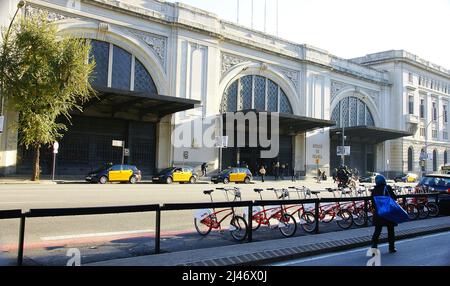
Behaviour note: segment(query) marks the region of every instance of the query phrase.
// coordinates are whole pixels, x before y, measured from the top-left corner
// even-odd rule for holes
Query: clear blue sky
[[[350,58],[364,55],[370,53],[393,49],[404,49],[434,63],[450,69],[450,0],[279,0],[279,36],[286,39],[302,44],[309,44],[327,50],[333,54],[345,58]],[[221,18],[234,22],[237,20],[237,0],[168,0],[168,2],[181,2],[215,13]],[[264,30],[264,0],[254,0],[254,28],[258,30]],[[251,0],[240,0],[240,25],[251,26]],[[275,0],[267,0],[267,33],[275,34]]]

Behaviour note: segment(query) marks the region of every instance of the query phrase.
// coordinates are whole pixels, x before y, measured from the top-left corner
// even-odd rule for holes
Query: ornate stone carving
[[[126,29],[128,32],[134,35],[146,43],[158,56],[162,65],[166,68],[166,59],[167,41],[167,37],[162,36],[153,34],[146,32],[139,31],[132,29]]]
[[[239,64],[243,62],[249,61],[248,59],[234,55],[226,53],[222,53],[222,58],[221,75],[223,75],[227,72],[234,66]]]
[[[342,91],[343,89],[348,87],[352,85],[350,85],[342,82],[335,81],[331,81],[331,97],[332,99]]]
[[[370,97],[373,102],[377,105],[378,105],[379,96],[379,92],[365,88],[358,87],[354,85],[348,84],[343,82],[335,81],[331,80],[331,100],[332,100],[343,90],[349,88],[351,88],[356,92],[362,91]]]
[[[28,5],[26,5],[25,10],[25,14],[28,16],[32,16],[36,15],[40,13],[47,13],[47,21],[52,22],[67,19],[75,18],[75,17],[64,14],[58,11],[58,12],[51,10],[44,9],[39,7]]]
[[[286,69],[281,69],[281,71],[293,84],[297,89],[299,85],[299,72],[297,71]]]

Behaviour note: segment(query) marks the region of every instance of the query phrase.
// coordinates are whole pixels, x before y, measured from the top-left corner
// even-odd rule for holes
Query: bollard
[[[17,264],[18,266],[22,266],[23,262],[24,244],[25,232],[26,214],[22,214],[20,218],[19,240],[18,251]]]
[[[251,202],[248,207],[248,232],[247,230],[248,236],[248,242],[252,242],[252,220],[253,206]]]
[[[161,211],[159,207],[156,211],[156,215],[155,230],[155,254],[159,254],[160,252],[160,247],[161,223]]]
[[[366,218],[364,226],[367,227],[368,227],[369,213],[368,208],[368,204],[369,200],[365,199],[364,204],[364,211],[366,215]]]
[[[317,235],[319,232],[319,213],[320,203],[321,202],[317,201],[315,203],[315,232]]]

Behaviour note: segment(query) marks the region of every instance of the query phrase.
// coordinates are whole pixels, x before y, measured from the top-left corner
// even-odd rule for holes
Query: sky
[[[344,58],[351,58],[365,55],[371,53],[395,49],[403,49],[429,61],[450,70],[450,0],[279,0],[279,37],[301,44],[309,44],[325,50],[337,56]],[[233,22],[237,22],[237,2],[240,2],[239,24],[251,27],[251,0],[165,0],[169,2],[181,2],[215,13],[221,18]],[[276,0],[258,0],[254,0],[253,15],[253,28],[264,32],[264,3],[267,1],[267,14],[266,29],[267,33],[276,35]]]

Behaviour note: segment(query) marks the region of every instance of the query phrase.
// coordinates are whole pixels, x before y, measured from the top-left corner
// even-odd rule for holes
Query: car
[[[402,174],[398,176],[397,175],[394,179],[395,182],[400,182],[413,183],[417,181],[418,177],[418,175],[411,173],[407,173],[409,174]]]
[[[247,168],[236,167],[229,168],[222,171],[217,175],[211,177],[211,181],[216,184],[220,182],[227,184],[230,182],[241,183],[246,183],[246,184],[250,183],[252,179],[252,175],[251,171]]]
[[[105,184],[108,182],[128,182],[132,184],[139,182],[142,178],[142,174],[140,170],[136,166],[130,165],[108,165],[100,168],[94,171],[89,173],[85,178],[86,182],[95,183]]]
[[[375,178],[377,175],[381,175],[378,173],[374,172],[372,173],[368,173],[368,175],[360,178],[359,181],[361,183],[375,183]]]
[[[192,184],[196,183],[197,179],[198,179],[198,175],[192,167],[169,167],[159,172],[159,173],[152,177],[152,183],[163,183],[170,184],[174,182],[186,183],[188,182]]]
[[[450,210],[450,175],[446,174],[430,174],[422,177],[415,189],[418,191],[425,189],[431,191],[435,191],[439,192],[439,205],[440,209],[444,209],[448,211]]]

